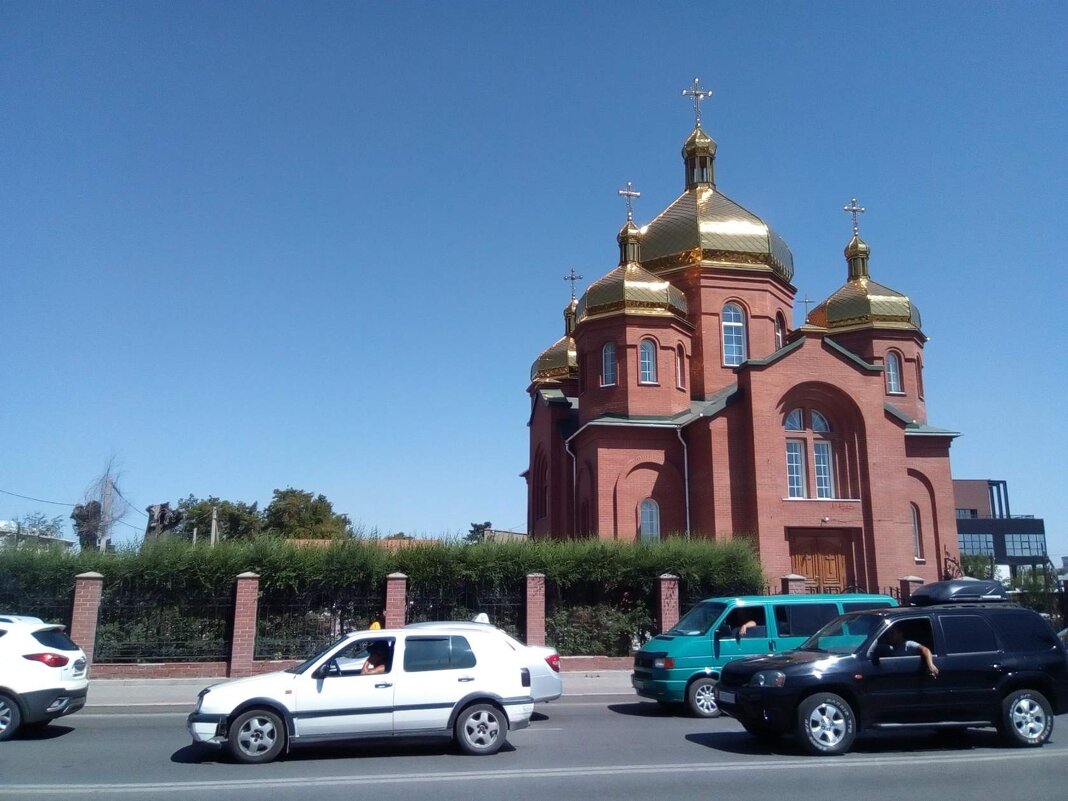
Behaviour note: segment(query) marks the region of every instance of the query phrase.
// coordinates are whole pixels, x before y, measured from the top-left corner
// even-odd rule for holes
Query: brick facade
[[[545,624],[545,575],[538,573],[526,575],[526,644],[534,646],[544,646],[546,641]]]
[[[386,600],[385,619],[384,628],[401,628],[407,623],[407,575],[400,573],[392,573],[387,577]]]
[[[102,594],[103,577],[100,573],[88,572],[76,576],[72,615],[71,638],[82,647],[88,662],[92,665],[100,603]]]
[[[677,624],[680,616],[679,597],[679,582],[678,577],[670,574],[662,574],[658,579],[658,612],[657,619],[658,627],[661,632],[666,631]]]
[[[259,577],[257,573],[246,572],[236,576],[236,590],[229,675],[233,677],[251,675],[256,672],[254,665],[255,644],[258,616]]]

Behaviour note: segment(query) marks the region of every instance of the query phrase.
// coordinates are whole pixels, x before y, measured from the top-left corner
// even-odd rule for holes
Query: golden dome
[[[569,336],[564,336],[542,353],[534,362],[531,367],[530,376],[532,382],[557,381],[578,377],[577,352],[574,339]]]
[[[714,156],[717,149],[717,144],[710,136],[699,127],[696,127],[684,144],[682,150],[682,154],[685,159],[696,153],[706,153]]]
[[[665,272],[699,262],[705,262],[748,270],[771,271],[789,284],[794,274],[793,257],[788,245],[768,224],[721,193],[711,183],[700,183],[689,188],[664,211],[642,230],[642,264],[655,273]]]
[[[868,269],[870,247],[855,233],[845,250],[849,271],[848,282],[810,312],[805,324],[834,331],[870,327],[908,329],[921,331],[922,326],[920,312],[907,296],[870,279]]]
[[[576,317],[578,324],[586,319],[620,313],[656,316],[677,316],[685,318],[687,314],[687,303],[683,293],[666,280],[657,277],[638,264],[632,262],[619,266],[602,278],[590,285],[579,302]]]

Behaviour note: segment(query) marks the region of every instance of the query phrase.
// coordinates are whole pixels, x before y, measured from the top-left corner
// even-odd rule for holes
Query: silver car
[[[562,696],[563,687],[560,671],[560,658],[556,649],[545,646],[529,646],[517,640],[504,631],[485,622],[467,621],[434,621],[408,624],[407,628],[430,628],[447,626],[456,629],[481,630],[492,630],[498,632],[514,650],[523,656],[523,664],[529,669],[531,680],[531,695],[536,703],[552,701]]]

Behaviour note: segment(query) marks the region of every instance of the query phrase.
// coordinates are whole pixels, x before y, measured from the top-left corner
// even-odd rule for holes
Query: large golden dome
[[[659,274],[697,263],[751,270],[770,271],[789,283],[794,275],[793,257],[787,244],[768,224],[724,195],[716,189],[713,168],[717,144],[697,126],[684,145],[682,153],[686,169],[686,191],[642,230],[642,264],[653,272]]]
[[[578,302],[573,296],[564,310],[565,335],[542,353],[531,366],[530,377],[532,382],[557,381],[578,377],[577,350],[575,342],[571,335],[574,329]]]
[[[849,267],[848,282],[810,312],[806,324],[835,331],[872,327],[891,328],[921,331],[922,326],[920,312],[913,302],[904,294],[871,280],[868,270],[870,247],[856,233],[844,251]]]

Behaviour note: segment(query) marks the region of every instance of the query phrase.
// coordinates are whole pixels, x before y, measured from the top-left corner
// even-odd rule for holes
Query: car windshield
[[[801,645],[798,650],[813,652],[822,652],[838,654],[850,654],[855,652],[879,626],[883,620],[881,616],[868,613],[852,613],[840,617],[827,624]]]
[[[723,603],[713,602],[701,602],[682,617],[677,624],[665,633],[670,635],[681,636],[696,636],[706,634],[714,623],[719,619],[726,607]]]
[[[304,662],[296,666],[286,669],[285,672],[296,674],[301,674],[306,671],[309,667],[327,653],[349,638],[345,635],[335,641]]]

